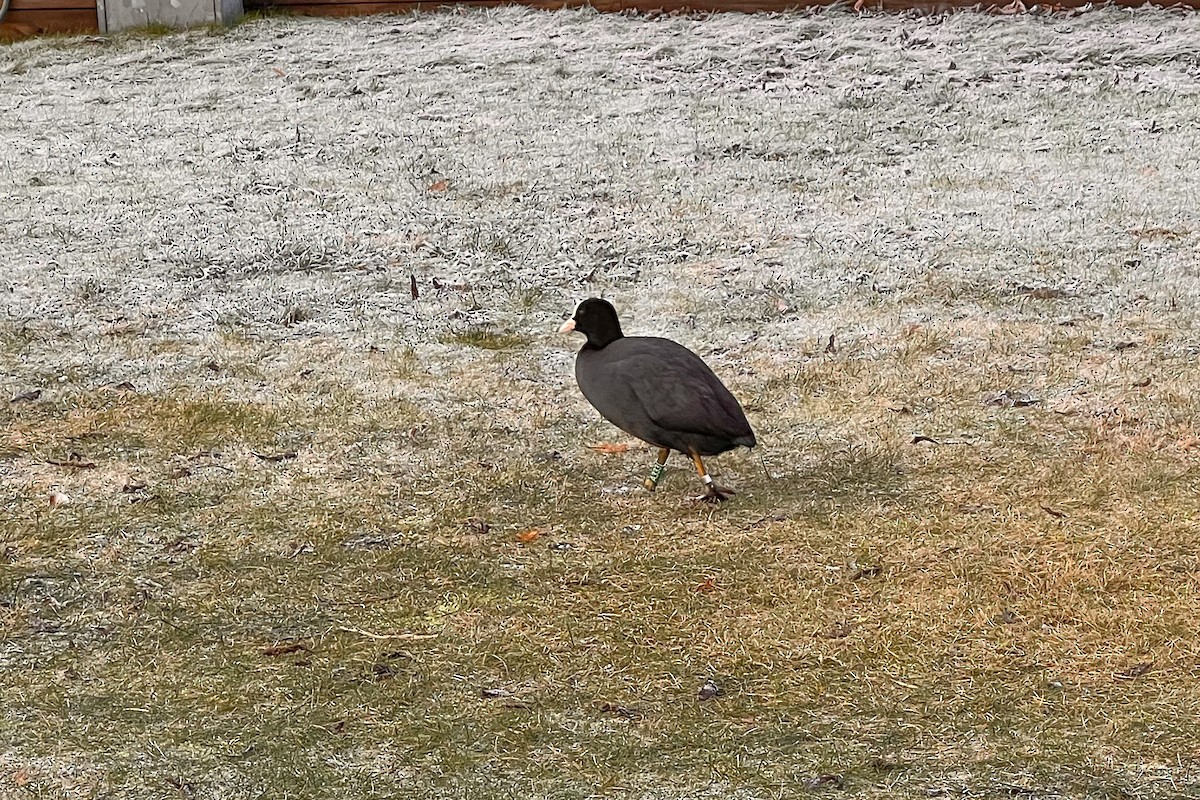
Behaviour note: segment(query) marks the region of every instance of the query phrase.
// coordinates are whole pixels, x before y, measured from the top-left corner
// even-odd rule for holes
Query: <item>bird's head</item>
[[[587,345],[597,349],[603,348],[612,342],[623,337],[619,320],[615,308],[608,301],[597,298],[588,298],[579,303],[571,317],[559,329],[560,334],[572,331],[584,334],[587,338]]]

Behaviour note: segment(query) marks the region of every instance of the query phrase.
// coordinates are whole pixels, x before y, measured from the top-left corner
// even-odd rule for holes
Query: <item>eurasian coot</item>
[[[657,463],[645,483],[647,490],[654,491],[671,449],[690,456],[707,489],[701,500],[721,502],[734,492],[715,485],[706,470],[701,456],[716,455],[740,446],[754,447],[757,441],[740,404],[700,357],[683,346],[662,337],[624,337],[614,306],[601,298],[583,300],[559,332],[577,331],[588,338],[577,355],[575,371],[578,384],[585,397],[607,420],[629,434],[660,448]]]

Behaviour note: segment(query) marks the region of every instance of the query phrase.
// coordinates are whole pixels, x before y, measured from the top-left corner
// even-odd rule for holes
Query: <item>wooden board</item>
[[[95,0],[12,0],[9,14],[27,11],[36,11],[66,9],[85,9],[95,11],[97,6]]]
[[[13,6],[0,24],[0,41],[7,41],[39,35],[55,33],[98,33],[97,11],[94,1],[89,3],[84,0],[14,0]],[[31,3],[38,3],[38,7],[29,8]]]

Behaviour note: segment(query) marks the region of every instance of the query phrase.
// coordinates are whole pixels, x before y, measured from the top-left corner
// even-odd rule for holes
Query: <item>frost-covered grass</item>
[[[1164,12],[1103,11],[1070,17],[792,15],[637,18],[512,10],[345,20],[264,19],[221,32],[31,41],[0,47],[0,797],[785,797],[806,793],[871,797],[1200,797],[1200,622],[1200,330],[1200,17]],[[637,489],[654,455],[646,447],[606,456],[585,445],[620,439],[580,398],[570,374],[575,341],[553,334],[578,297],[603,293],[620,307],[627,332],[669,335],[700,351],[743,400],[764,448],[714,460],[737,499],[718,510],[686,502],[699,484],[679,457],[654,496]]]

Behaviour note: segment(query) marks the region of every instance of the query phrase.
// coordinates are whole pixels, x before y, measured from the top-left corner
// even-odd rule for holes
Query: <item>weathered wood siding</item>
[[[98,28],[96,4],[95,0],[12,0],[10,10],[0,25],[0,41],[4,41],[50,33],[96,32]]]

